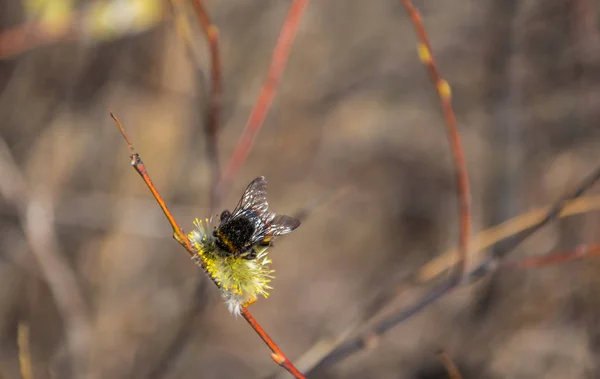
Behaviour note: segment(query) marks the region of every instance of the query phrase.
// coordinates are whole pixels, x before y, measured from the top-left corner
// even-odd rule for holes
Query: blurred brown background
[[[209,168],[202,125],[206,113],[209,59],[203,34],[194,34],[200,67],[195,63],[171,19],[145,32],[101,43],[79,40],[50,44],[0,62],[0,173],[0,379],[20,378],[17,331],[28,325],[32,378],[71,378],[73,358],[66,346],[78,329],[64,318],[38,259],[65,257],[81,294],[90,322],[91,373],[98,378],[263,378],[283,370],[271,361],[268,350],[243,320],[229,315],[215,288],[171,237],[171,229],[142,181],[129,165],[128,150],[107,112],[114,111],[125,125],[153,179],[184,228],[190,228],[194,217],[208,217]],[[425,290],[410,279],[417,268],[456,244],[457,222],[453,167],[436,94],[416,54],[416,34],[399,0],[333,0],[309,2],[275,101],[254,148],[224,202],[231,209],[248,183],[259,174],[268,177],[270,208],[291,215],[311,201],[346,188],[345,194],[315,209],[297,231],[280,240],[271,253],[276,276],[271,298],[258,300],[251,311],[293,361],[321,339],[335,338],[368,310],[369,299],[403,282],[403,290],[390,309],[399,309],[416,300]],[[474,230],[478,232],[534,207],[546,205],[589,173],[600,159],[600,8],[596,0],[415,0],[429,33],[438,65],[451,87],[473,188]],[[598,261],[591,259],[533,271],[512,272],[458,291],[387,334],[377,348],[358,354],[313,376],[321,378],[448,378],[434,352],[445,348],[466,378],[596,378],[600,376],[600,286]],[[224,84],[223,119],[219,142],[221,162],[227,162],[257,96],[290,0],[212,0],[205,3],[220,32]],[[527,242],[514,256],[544,253],[598,240],[599,216],[588,214],[558,221]],[[19,0],[0,2],[0,22],[4,30],[24,22],[26,15]]]

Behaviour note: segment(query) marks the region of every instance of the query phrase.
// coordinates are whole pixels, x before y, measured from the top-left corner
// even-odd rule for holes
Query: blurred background
[[[155,0],[4,0],[0,1],[0,297],[0,378],[77,378],[78,353],[89,357],[88,378],[266,378],[284,371],[273,363],[266,347],[242,319],[230,316],[215,287],[171,237],[172,230],[145,185],[129,164],[127,146],[109,116],[109,109],[120,117],[156,184],[182,226],[189,230],[195,217],[209,217],[210,174],[203,126],[207,112],[210,64],[206,40],[189,5]],[[320,341],[336,339],[360,320],[369,319],[383,297],[388,315],[416,301],[429,288],[413,280],[416,269],[456,245],[458,231],[453,166],[437,95],[417,55],[415,32],[399,0],[333,0],[309,2],[275,100],[253,149],[222,203],[231,210],[250,181],[261,174],[268,178],[270,209],[290,215],[323,198],[329,199],[311,210],[300,228],[278,242],[271,252],[276,275],[271,296],[252,305],[253,314],[293,362]],[[421,11],[440,70],[450,84],[471,180],[475,233],[534,208],[547,205],[593,170],[600,158],[600,6],[596,0],[414,0]],[[600,376],[600,264],[594,258],[540,269],[508,272],[459,290],[389,332],[378,345],[310,375],[315,378],[449,378],[435,353],[444,348],[466,378],[595,378]],[[205,2],[213,23],[219,27],[223,82],[222,120],[218,146],[221,163],[227,162],[257,98],[291,0],[211,0]],[[515,251],[514,258],[557,251],[598,240],[599,215],[590,212],[555,222]]]

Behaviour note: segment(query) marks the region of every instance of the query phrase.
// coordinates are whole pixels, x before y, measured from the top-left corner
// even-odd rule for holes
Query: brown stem
[[[471,222],[471,199],[469,182],[464,152],[459,134],[457,128],[456,119],[451,102],[451,92],[449,84],[442,77],[435,63],[427,34],[420,15],[418,11],[413,5],[410,0],[402,0],[402,2],[408,12],[418,36],[419,42],[419,53],[421,60],[428,70],[431,78],[435,86],[441,102],[446,127],[455,165],[455,169],[458,198],[458,208],[460,228],[459,233],[459,251],[460,263],[457,275],[462,277],[468,264],[468,245],[470,236]]]
[[[274,361],[288,371],[293,376],[298,379],[305,379],[305,377],[292,363],[278,346],[268,335],[260,325],[254,318],[250,313],[246,307],[243,307],[241,313],[242,315],[250,325],[261,338],[269,348],[272,352],[271,356]]]
[[[152,182],[150,177],[139,155],[135,150],[126,133],[124,128],[116,116],[111,112],[110,114],[126,141],[131,152],[130,159],[131,157],[131,164],[142,178],[146,184],[160,207],[168,220],[173,229],[173,236],[186,250],[191,256],[195,255],[195,252],[189,240],[166,205],[162,197]]]

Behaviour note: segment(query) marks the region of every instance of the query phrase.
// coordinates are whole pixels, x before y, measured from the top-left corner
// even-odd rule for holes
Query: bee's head
[[[222,223],[226,221],[230,218],[231,214],[228,210],[224,210],[220,215],[220,222]]]

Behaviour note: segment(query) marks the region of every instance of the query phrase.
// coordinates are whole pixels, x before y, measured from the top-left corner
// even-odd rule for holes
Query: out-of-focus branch
[[[462,379],[462,377],[458,369],[450,356],[446,351],[442,350],[443,351],[438,352],[438,357],[448,372],[450,379]]]
[[[501,224],[483,231],[474,237],[471,242],[471,254],[481,254],[489,247],[494,245],[535,225],[540,222],[548,212],[549,207],[536,209],[520,215]],[[418,271],[417,278],[418,282],[425,282],[434,278],[457,263],[456,249],[450,249],[427,263]],[[579,198],[566,202],[563,209],[557,217],[561,218],[596,211],[600,211],[600,196],[589,196]]]
[[[518,260],[506,260],[501,262],[499,269],[528,269],[541,268],[570,261],[582,259],[600,254],[600,243],[590,244],[591,245],[584,244],[580,245],[573,250],[567,251],[565,252],[551,253],[543,255],[530,257]]]
[[[460,263],[456,274],[459,280],[463,275],[468,265],[469,255],[468,246],[471,230],[471,198],[469,181],[464,152],[458,130],[455,116],[451,101],[451,90],[447,81],[443,79],[436,65],[428,36],[419,13],[410,0],[401,0],[411,19],[419,40],[419,57],[428,70],[437,92],[441,103],[448,137],[454,161],[457,191],[459,223],[459,248],[458,252]]]
[[[214,192],[219,196],[214,203],[219,204],[221,199],[225,197],[231,181],[241,167],[244,163],[265,120],[266,116],[275,97],[278,86],[284,70],[303,14],[309,0],[293,0],[289,11],[280,33],[278,40],[273,53],[270,66],[267,73],[267,77],[262,87],[258,98],[239,141],[238,142]]]

